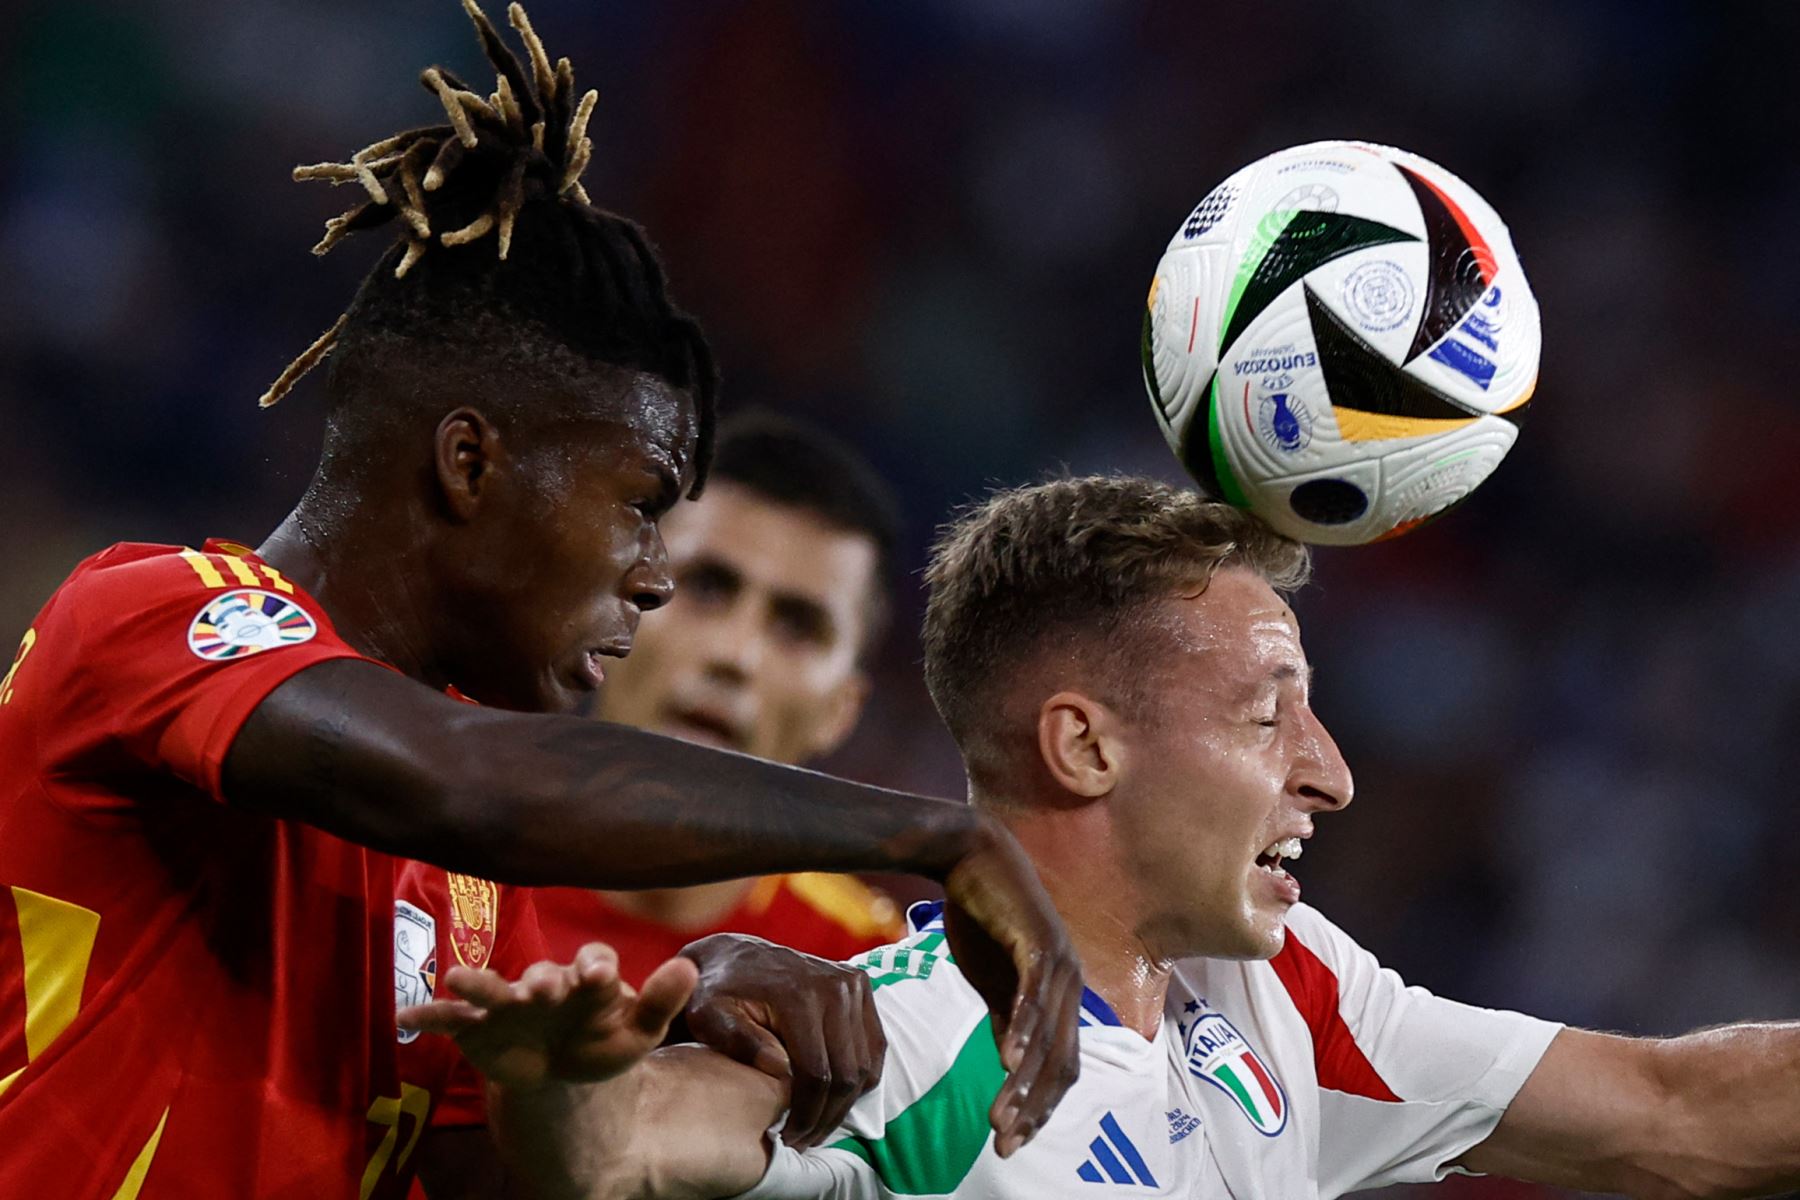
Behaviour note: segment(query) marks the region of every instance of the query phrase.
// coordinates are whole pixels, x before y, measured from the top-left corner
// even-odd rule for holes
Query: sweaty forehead
[[[697,417],[691,396],[658,377],[640,372],[633,372],[612,381],[610,388],[596,393],[594,415],[616,421],[638,442],[666,459],[668,464],[685,479],[691,474],[696,440]]]
[[[1305,666],[1297,618],[1285,601],[1259,576],[1246,568],[1228,567],[1217,572],[1202,592],[1178,597],[1174,603],[1174,631],[1184,650],[1228,675],[1261,674],[1284,667],[1299,671]]]

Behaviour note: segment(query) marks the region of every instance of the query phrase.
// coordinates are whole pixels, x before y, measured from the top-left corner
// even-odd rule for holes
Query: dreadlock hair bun
[[[596,90],[577,96],[568,58],[552,63],[521,4],[511,3],[508,15],[527,52],[523,63],[473,0],[462,0],[497,77],[495,90],[484,98],[440,66],[422,71],[421,82],[439,101],[448,122],[403,131],[360,149],[345,161],[299,166],[293,178],[359,187],[366,198],[330,221],[313,253],[324,255],[353,233],[398,226],[397,236],[363,281],[347,312],[289,365],[259,400],[264,408],[277,402],[312,368],[336,351],[341,356],[399,337],[428,344],[494,340],[477,335],[503,325],[510,356],[541,347],[547,362],[566,354],[647,372],[694,393],[699,425],[699,480],[711,456],[718,373],[699,322],[673,304],[660,258],[641,227],[626,217],[594,207],[580,181],[594,150],[587,129],[599,99]]]

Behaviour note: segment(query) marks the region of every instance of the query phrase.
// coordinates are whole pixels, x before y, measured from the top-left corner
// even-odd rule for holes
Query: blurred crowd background
[[[1508,220],[1543,308],[1543,381],[1518,449],[1455,517],[1389,545],[1323,552],[1299,607],[1319,674],[1317,706],[1357,771],[1359,803],[1322,826],[1299,870],[1309,897],[1411,981],[1460,998],[1640,1034],[1746,1017],[1800,1016],[1800,825],[1793,793],[1800,778],[1800,407],[1787,371],[1800,355],[1791,270],[1800,259],[1796,5],[1607,0],[1472,3],[922,0],[882,5],[776,0],[534,0],[536,26],[601,94],[590,192],[647,224],[667,255],[678,295],[705,320],[728,372],[727,407],[759,405],[817,420],[864,449],[903,492],[914,568],[936,522],[972,495],[1065,468],[1174,474],[1136,375],[1136,336],[1151,267],[1194,201],[1236,166],[1286,144],[1336,135],[1395,143],[1440,161],[1481,190]],[[467,24],[453,0],[11,0],[0,12],[0,637],[9,645],[76,560],[113,540],[261,539],[302,490],[318,447],[319,381],[265,414],[253,398],[340,311],[377,248],[352,241],[323,261],[306,251],[345,194],[288,181],[291,165],[335,157],[436,111],[415,75],[433,61],[484,78]],[[882,784],[960,795],[961,771],[918,678],[917,576],[908,576],[866,724],[831,767]],[[1460,1180],[1434,1195],[1539,1196],[1518,1185]]]

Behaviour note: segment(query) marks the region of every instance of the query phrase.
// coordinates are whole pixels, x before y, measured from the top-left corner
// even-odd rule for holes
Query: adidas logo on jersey
[[[1082,1162],[1077,1170],[1078,1177],[1085,1182],[1160,1187],[1138,1150],[1109,1111],[1100,1119],[1100,1133],[1089,1145],[1089,1158]]]

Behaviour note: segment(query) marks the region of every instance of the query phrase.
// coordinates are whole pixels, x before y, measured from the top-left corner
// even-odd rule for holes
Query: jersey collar
[[[905,917],[910,933],[944,932],[944,901],[921,901],[909,906]],[[1078,1022],[1079,1027],[1103,1026],[1122,1027],[1122,1023],[1110,1006],[1099,994],[1084,986]]]

